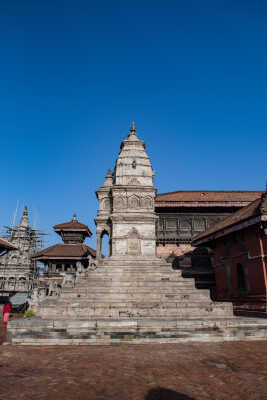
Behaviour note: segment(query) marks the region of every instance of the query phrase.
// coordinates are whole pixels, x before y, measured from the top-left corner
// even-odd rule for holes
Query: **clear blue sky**
[[[102,183],[107,169],[113,167],[121,141],[127,134],[130,123],[134,119],[139,136],[146,141],[153,167],[157,172],[155,183],[159,192],[179,190],[259,190],[263,189],[267,178],[267,2],[263,0],[171,1],[142,1],[38,0],[0,1],[0,71],[1,193],[0,226],[9,225],[18,200],[29,206],[31,217],[38,214],[38,227],[50,233],[54,224],[70,220],[74,212],[95,232],[93,219],[96,214],[97,204],[94,192]],[[47,245],[57,239],[52,234],[48,239]],[[94,239],[87,242],[94,246]]]

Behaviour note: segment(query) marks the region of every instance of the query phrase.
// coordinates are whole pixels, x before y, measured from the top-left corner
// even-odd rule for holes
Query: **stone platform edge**
[[[23,345],[85,345],[118,344],[123,343],[132,344],[159,343],[174,343],[198,341],[203,342],[262,340],[267,340],[267,320],[260,318],[252,318],[234,317],[232,318],[219,318],[200,320],[202,319],[189,319],[183,320],[179,319],[169,320],[146,319],[124,320],[44,320],[35,318],[27,320],[19,320],[10,322],[8,329],[6,344]]]

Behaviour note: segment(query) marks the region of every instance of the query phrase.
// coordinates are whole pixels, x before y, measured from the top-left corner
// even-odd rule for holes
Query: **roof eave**
[[[248,227],[256,224],[262,221],[267,221],[267,215],[260,215],[258,216],[249,218],[241,221],[235,224],[233,224],[229,226],[210,234],[199,239],[193,239],[192,244],[194,246],[198,246],[212,241],[216,239],[220,238],[229,234]]]
[[[68,257],[64,256],[54,256],[42,255],[44,256],[31,257],[36,261],[54,260],[86,260],[88,259],[87,255],[81,256],[72,256]]]
[[[75,232],[84,233],[82,234],[86,233],[88,237],[91,237],[92,236],[92,232],[88,229],[70,228],[55,228],[54,226],[54,231],[58,234],[60,235],[60,232]]]

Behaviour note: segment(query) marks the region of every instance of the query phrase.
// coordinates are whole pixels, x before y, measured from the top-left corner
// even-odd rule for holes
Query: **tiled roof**
[[[157,207],[157,202],[250,202],[258,198],[262,195],[263,191],[174,191],[176,192],[163,193],[157,195],[155,201]]]
[[[90,254],[95,258],[96,254],[95,250],[84,244],[56,244],[40,251],[34,254],[33,258],[37,260],[39,259],[43,259],[43,260],[47,258],[49,259],[58,258],[64,259],[65,258],[69,259],[73,258],[75,258],[73,259],[86,257],[89,253]]]
[[[76,220],[72,220],[72,221],[60,224],[58,224],[53,227],[56,232],[63,231],[69,231],[86,232],[90,238],[92,236],[92,232],[89,229],[87,225],[83,224]]]
[[[261,214],[260,208],[261,202],[261,198],[255,200],[248,205],[237,211],[225,219],[213,225],[205,231],[201,233],[193,238],[193,244],[199,240],[208,237],[213,234],[224,229],[253,217],[255,217]]]
[[[1,238],[0,239],[0,248],[3,248],[11,250],[12,249],[19,249],[16,246],[9,242]]]

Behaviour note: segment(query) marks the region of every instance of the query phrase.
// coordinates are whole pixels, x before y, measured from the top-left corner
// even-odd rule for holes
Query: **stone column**
[[[101,243],[102,241],[101,234],[99,231],[97,234],[97,243],[96,258],[99,259],[101,258],[101,246],[102,248]]]

